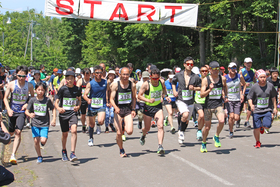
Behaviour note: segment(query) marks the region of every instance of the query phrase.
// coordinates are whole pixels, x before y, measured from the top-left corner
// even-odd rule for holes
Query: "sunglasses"
[[[201,70],[202,73],[208,73],[208,70]]]
[[[188,66],[193,66],[195,64],[191,63],[184,63]]]
[[[236,70],[238,68],[236,67],[231,67],[230,69]]]
[[[159,76],[158,78],[153,78],[151,77],[152,80],[159,80]]]
[[[215,68],[210,68],[213,70],[219,70],[221,68],[217,67]]]
[[[24,75],[16,75],[21,78],[26,78],[28,76]]]
[[[102,74],[102,72],[95,72],[95,74]]]

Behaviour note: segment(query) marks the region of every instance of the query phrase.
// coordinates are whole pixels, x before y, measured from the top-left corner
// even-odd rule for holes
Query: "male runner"
[[[56,97],[55,106],[59,113],[59,117],[60,125],[62,133],[62,161],[67,161],[69,160],[67,155],[66,146],[69,128],[70,126],[71,132],[71,148],[70,161],[74,161],[78,160],[78,159],[75,154],[76,145],[77,141],[77,129],[78,119],[77,115],[81,105],[81,91],[78,87],[74,85],[75,77],[75,72],[71,71],[67,71],[65,75],[66,76],[65,81],[66,81],[66,85],[62,86],[59,90]]]
[[[227,108],[229,115],[229,128],[230,132],[229,137],[233,139],[233,126],[235,121],[239,121],[240,119],[240,107],[244,100],[244,95],[246,88],[246,83],[242,75],[237,73],[237,67],[236,63],[232,62],[231,62],[228,67],[228,71],[229,73],[225,76],[226,78],[226,82],[228,90],[228,110]],[[241,88],[241,84],[244,85],[242,90]]]
[[[267,129],[271,127],[272,119],[272,112],[273,112],[275,116],[277,114],[277,110],[276,101],[277,93],[275,89],[271,83],[267,82],[266,73],[264,70],[261,69],[256,72],[256,79],[258,79],[258,83],[253,85],[250,90],[248,94],[248,102],[252,110],[253,114],[254,138],[255,136],[256,143],[255,147],[260,149],[261,145],[260,138],[260,133],[262,134],[264,133],[264,129]]]
[[[81,113],[82,130],[83,133],[87,132],[86,131],[86,123],[85,125],[86,119],[86,113],[88,106],[88,105],[87,101],[83,98],[85,91],[87,83],[91,82],[90,81],[91,72],[89,68],[84,68],[82,72],[84,76],[84,78],[79,79],[77,83],[77,87],[80,87],[82,90],[81,107],[80,109]]]
[[[176,104],[181,116],[181,125],[180,130],[178,134],[178,141],[181,145],[182,144],[184,140],[184,133],[187,127],[194,108],[194,96],[193,92],[195,91],[199,91],[200,90],[199,83],[200,79],[198,75],[195,74],[191,71],[194,65],[194,60],[192,57],[188,57],[184,59],[184,64],[185,70],[180,72],[176,74],[172,81],[172,86],[173,92],[175,97],[178,97],[176,101]],[[176,85],[178,81],[179,82],[178,93],[176,90]]]
[[[158,149],[157,153],[163,155],[165,152],[162,146],[163,142],[164,135],[163,122],[164,118],[163,114],[162,105],[163,98],[167,95],[165,86],[164,81],[160,80],[160,73],[159,69],[155,68],[151,69],[150,80],[148,83],[147,81],[143,83],[141,87],[138,95],[138,99],[144,101],[145,101],[144,112],[143,111],[144,117],[144,122],[145,126],[142,129],[142,135],[140,138],[140,144],[144,146],[145,142],[146,135],[149,131],[151,126],[151,121],[153,117],[156,121],[156,122],[158,129]],[[171,99],[169,97],[165,97],[168,102],[171,102]],[[142,95],[145,94],[145,96]]]
[[[17,151],[21,141],[21,133],[24,126],[26,115],[25,116],[25,111],[28,105],[29,95],[30,92],[31,97],[34,97],[34,92],[33,85],[24,80],[27,78],[28,68],[25,66],[18,66],[16,69],[16,75],[17,79],[8,83],[4,98],[4,103],[8,113],[9,117],[9,130],[11,137],[15,132],[15,135],[13,147],[12,154],[9,161],[13,164],[17,164],[17,159],[16,161],[15,155]],[[8,99],[10,95],[11,92],[11,98],[10,103],[9,103]]]
[[[102,77],[103,69],[100,65],[94,67],[94,79],[89,82],[86,86],[85,92],[83,97],[88,104],[89,127],[89,135],[88,146],[93,146],[93,131],[95,124],[95,119],[97,115],[97,120],[98,122],[96,131],[98,135],[99,135],[101,131],[101,127],[100,127],[104,122],[105,118],[106,104],[106,100],[108,87],[107,84],[107,80],[100,78]]]
[[[129,70],[127,67],[123,67],[121,70],[120,76],[120,80],[111,84],[111,88],[110,101],[115,110],[114,121],[116,130],[117,130],[116,140],[118,145],[120,149],[120,155],[121,157],[125,157],[127,156],[123,147],[123,143],[122,136],[123,132],[122,125],[122,121],[124,121],[124,128],[127,134],[130,135],[133,133],[133,119],[136,115],[135,109],[136,101],[136,85],[130,81],[129,80]]]
[[[244,101],[242,104],[241,102],[240,115],[241,113],[245,102],[247,102],[247,96],[249,92],[250,89],[255,82],[256,84],[256,79],[254,75],[255,75],[255,70],[251,68],[252,66],[252,59],[249,57],[248,57],[244,59],[244,65],[245,67],[240,70],[239,73],[240,74],[244,77],[246,84],[246,89],[244,97]],[[251,109],[249,105],[248,106],[247,115],[246,120],[244,124],[245,127],[251,128],[250,124],[249,123],[249,119],[251,115]],[[240,126],[240,119],[236,124],[236,128],[239,128]]]
[[[202,80],[201,92],[200,94],[201,98],[207,97],[206,98],[205,103],[204,116],[205,114],[205,126],[203,130],[203,138],[202,145],[200,150],[203,154],[203,152],[207,152],[206,146],[206,142],[209,131],[211,127],[212,112],[213,113],[215,114],[217,118],[219,123],[218,124],[215,136],[214,135],[213,139],[215,142],[215,147],[221,147],[221,144],[219,139],[219,135],[223,128],[224,124],[224,116],[225,116],[223,108],[223,99],[225,101],[224,102],[228,102],[227,93],[226,77],[219,75],[219,69],[220,71],[219,63],[215,61],[212,61],[209,65],[211,74]]]

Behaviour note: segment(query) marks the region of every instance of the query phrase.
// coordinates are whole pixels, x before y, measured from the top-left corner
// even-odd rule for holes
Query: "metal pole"
[[[29,27],[27,40],[25,49],[24,58],[26,57],[27,48],[28,46],[28,42],[29,38],[30,30],[31,25],[29,23]]]
[[[4,27],[2,33],[3,47],[3,52],[2,56],[4,57]],[[3,27],[4,25],[4,17],[3,19]]]
[[[31,64],[32,66],[33,56],[32,52],[33,48],[33,20],[31,20]]]

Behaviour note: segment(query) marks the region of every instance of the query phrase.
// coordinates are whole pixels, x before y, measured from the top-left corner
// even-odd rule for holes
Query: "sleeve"
[[[50,108],[48,109],[53,110],[54,108],[54,106],[50,99],[48,98],[47,108]]]
[[[177,85],[178,79],[177,75],[179,74],[177,74],[173,77],[172,81],[172,85]]]
[[[64,86],[62,86],[59,90],[56,96],[56,99],[61,99],[62,98],[62,94],[64,89]]]
[[[271,98],[276,97],[277,96],[277,92],[273,86],[272,84],[271,87],[272,87],[271,91],[272,89],[271,94]]]
[[[82,94],[82,88],[81,87],[77,87],[78,89],[77,95],[79,98]],[[107,83],[106,81],[106,85],[107,87]]]
[[[33,112],[33,110],[34,98],[31,98],[28,103],[27,110],[30,110],[28,111]]]
[[[253,98],[255,90],[255,86],[253,86],[249,91],[248,96],[247,94],[247,99],[250,100],[250,99],[253,100]]]

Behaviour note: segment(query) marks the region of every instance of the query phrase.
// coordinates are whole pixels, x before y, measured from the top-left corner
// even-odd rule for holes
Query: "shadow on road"
[[[236,149],[237,148],[233,148],[229,149],[221,149],[210,151],[207,152],[213,152],[217,154],[230,154],[231,151],[235,151]]]
[[[261,147],[272,148],[278,146],[280,146],[280,144],[262,144]]]
[[[115,143],[108,143],[104,144],[99,144],[94,146],[103,147],[111,147],[117,144]]]
[[[194,147],[196,145],[201,145],[201,142],[191,143],[188,142],[181,144],[180,148],[181,147]]]
[[[79,160],[74,162],[71,162],[72,166],[80,166],[78,165],[83,164],[89,162],[89,161],[97,159],[96,157],[92,158],[79,158]]]
[[[242,138],[247,137],[251,137],[253,135],[233,135],[233,139],[236,138]],[[227,137],[229,137],[228,135]]]

